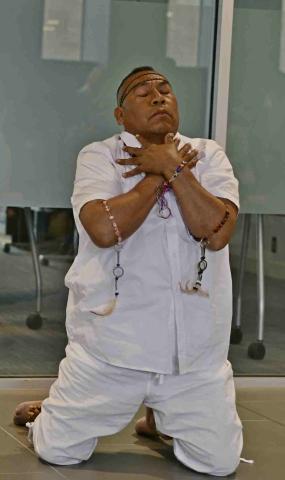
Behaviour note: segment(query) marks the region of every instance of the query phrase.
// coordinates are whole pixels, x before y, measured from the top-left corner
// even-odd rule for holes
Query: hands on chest
[[[182,161],[187,162],[187,167],[191,169],[194,167],[199,159],[199,152],[191,147],[191,143],[186,143],[183,147],[179,149],[179,139],[174,139],[173,134],[166,134],[164,144],[153,144],[149,143],[137,135],[137,138],[143,146],[140,148],[125,146],[122,150],[130,154],[130,158],[124,159],[118,159],[116,162],[121,165],[134,165],[133,169],[123,174],[124,178],[132,177],[141,173],[163,176],[166,181],[170,178]]]

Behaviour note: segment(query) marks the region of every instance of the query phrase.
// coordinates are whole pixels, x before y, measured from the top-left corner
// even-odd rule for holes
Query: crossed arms
[[[198,151],[191,149],[191,144],[187,144],[179,150],[177,141],[171,136],[166,136],[164,145],[148,144],[139,138],[143,148],[125,147],[124,150],[132,156],[127,159],[118,159],[117,163],[121,165],[134,165],[133,169],[123,176],[130,177],[142,172],[147,175],[128,192],[109,198],[108,203],[119,227],[123,239],[127,239],[141,226],[156,202],[156,191],[163,181],[168,181],[181,161],[186,159],[188,163],[183,169],[171,185],[181,212],[185,225],[195,237],[200,238],[211,237],[208,247],[213,250],[218,250],[227,245],[233,233],[238,213],[237,208],[233,202],[226,198],[218,198],[207,191],[196,179],[191,170],[197,162]],[[100,200],[93,200],[86,203],[81,209],[79,217],[81,222],[91,239],[97,246],[105,248],[114,245],[117,240],[114,230]],[[227,223],[214,235],[210,236],[214,230],[224,217],[226,205],[230,213]]]

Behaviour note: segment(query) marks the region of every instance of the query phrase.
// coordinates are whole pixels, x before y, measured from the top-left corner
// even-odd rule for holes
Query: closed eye
[[[150,89],[149,85],[143,85],[145,86],[141,86],[137,88],[135,93],[136,95],[141,97],[145,97],[149,94],[150,90]]]
[[[146,97],[152,92],[153,88],[156,88],[159,92],[159,93],[163,95],[167,95],[172,93],[172,89],[169,83],[164,81],[158,84],[159,85],[154,86],[150,83],[146,83],[142,85],[137,86],[135,90],[135,95],[139,97]]]

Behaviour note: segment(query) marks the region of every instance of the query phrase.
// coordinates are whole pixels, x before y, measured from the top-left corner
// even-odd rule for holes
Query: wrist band
[[[175,179],[176,179],[179,174],[187,164],[190,161],[183,160],[176,168],[173,174],[169,180],[167,182],[169,186]]]
[[[204,237],[201,241],[205,244],[205,246],[209,244],[211,238],[217,233],[218,233],[228,220],[230,215],[230,212],[226,206],[226,208],[225,213],[222,220],[212,232],[208,237]]]

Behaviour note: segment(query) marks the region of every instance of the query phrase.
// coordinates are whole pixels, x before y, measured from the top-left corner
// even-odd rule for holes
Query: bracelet
[[[102,203],[107,213],[108,217],[112,224],[114,231],[115,234],[117,238],[117,242],[119,245],[122,241],[121,233],[120,232],[117,224],[114,217],[111,212],[110,208],[106,200],[102,200]]]
[[[225,214],[221,222],[217,225],[209,236],[201,239],[201,243],[202,242],[205,244],[203,245],[208,245],[212,236],[219,232],[228,220],[230,215],[230,212],[226,206]]]
[[[184,160],[176,167],[175,171],[171,177],[168,181],[168,185],[169,185],[176,179],[179,174],[187,164],[189,161]]]

